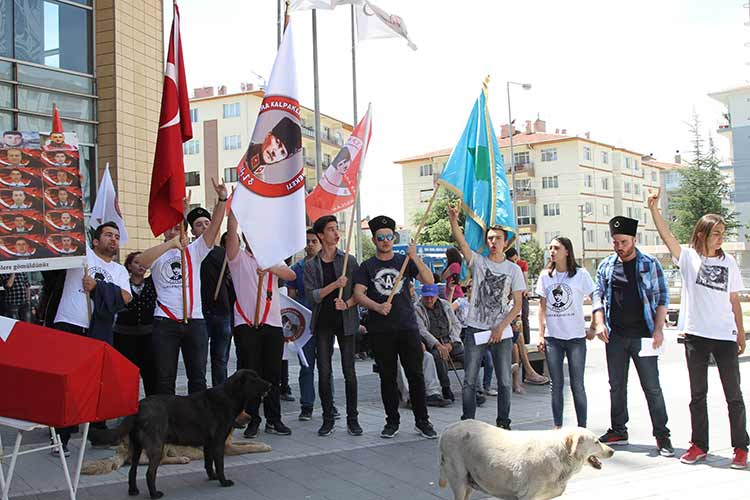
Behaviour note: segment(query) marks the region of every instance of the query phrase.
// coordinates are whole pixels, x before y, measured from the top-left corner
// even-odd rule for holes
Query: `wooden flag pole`
[[[409,255],[407,254],[399,273],[394,283],[390,294],[386,302],[387,304],[391,304],[399,284],[405,272],[406,267],[410,259]],[[415,234],[415,241],[419,237],[430,211],[439,189],[440,185],[436,185],[421,222]]]
[[[214,302],[218,301],[218,297],[226,269],[228,261],[227,257],[225,252],[225,256],[222,265],[218,280],[213,297]]]
[[[263,289],[263,279],[266,273],[258,274],[258,281],[257,292],[256,305],[254,317],[254,325],[257,329],[260,327],[259,323],[259,319],[261,300],[261,296]]]
[[[357,182],[357,191],[355,195],[355,204],[351,208],[351,213],[348,230],[346,247],[342,272],[342,276],[346,276],[346,273],[348,265],[348,258],[350,249],[354,226],[354,221],[356,214],[356,203],[359,196],[359,175],[358,173]],[[344,289],[344,287],[340,287],[338,294],[338,299],[342,300]]]
[[[85,293],[86,297],[87,315],[89,322],[91,321],[92,313],[92,309],[90,299],[90,292],[86,291]],[[88,264],[84,261],[83,268],[84,274],[84,278],[89,275],[88,274]]]
[[[180,251],[181,255],[181,265],[182,287],[183,322],[188,324],[187,299],[186,274],[186,268],[185,249],[182,247]],[[180,230],[180,239],[181,245],[185,238],[185,225],[181,220],[179,224]]]

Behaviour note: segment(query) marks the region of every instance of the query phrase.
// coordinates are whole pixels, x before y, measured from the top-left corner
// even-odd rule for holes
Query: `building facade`
[[[573,243],[576,256],[584,259],[587,267],[592,268],[603,258],[612,252],[608,222],[614,215],[623,215],[640,220],[639,231],[639,243],[646,247],[658,245],[661,241],[646,206],[647,192],[661,186],[661,176],[672,164],[660,163],[633,151],[580,137],[569,136],[562,133],[547,134],[545,122],[538,120],[533,124],[529,121],[523,134],[516,131],[512,141],[516,179],[512,194],[516,200],[516,213],[520,242],[533,237],[543,246],[558,235],[568,236]],[[414,227],[414,212],[424,210],[451,150],[446,149],[396,161],[401,166],[404,189],[404,219],[407,226]],[[498,138],[509,183],[511,182],[510,161],[510,142],[505,125],[501,129],[505,135]]]
[[[58,106],[66,132],[77,132],[80,148],[80,161],[85,212],[90,212],[99,177],[105,166],[109,164],[130,238],[123,251],[146,248],[154,243],[147,221],[148,196],[160,107],[163,75],[163,23],[162,0],[0,0],[0,130],[50,131],[51,127],[52,105]]]

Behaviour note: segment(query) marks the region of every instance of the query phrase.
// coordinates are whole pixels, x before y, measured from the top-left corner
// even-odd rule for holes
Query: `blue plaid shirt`
[[[669,293],[663,270],[657,259],[636,249],[636,265],[638,280],[638,290],[643,303],[645,320],[650,332],[653,333],[657,306],[669,306]],[[612,288],[611,284],[614,268],[619,259],[617,254],[612,254],[600,263],[597,270],[596,288],[593,297],[593,312],[603,308],[606,325],[610,329],[610,315],[612,299]]]

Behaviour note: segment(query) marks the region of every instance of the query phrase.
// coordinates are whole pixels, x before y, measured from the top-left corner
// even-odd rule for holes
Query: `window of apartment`
[[[542,181],[542,188],[545,189],[555,188],[559,188],[559,180],[558,176],[543,176]]]
[[[545,162],[552,161],[556,161],[557,159],[557,152],[556,148],[550,148],[546,149],[542,149],[541,152],[541,161]]]
[[[200,184],[200,173],[198,172],[185,172],[185,185],[188,186],[199,186]]]
[[[610,234],[609,230],[604,230],[602,234],[605,242],[610,240]]]
[[[632,183],[630,182],[625,182],[624,185],[624,192],[627,193],[631,193],[632,189]]]
[[[228,104],[223,104],[223,118],[231,118],[240,116],[240,103],[232,103]]]
[[[587,146],[583,146],[583,159],[586,161],[591,161],[592,157],[592,152],[591,147]]]
[[[609,152],[605,151],[602,151],[601,154],[601,163],[604,164],[608,164],[609,162]]]
[[[323,159],[322,159],[324,168],[329,166],[331,162],[331,158],[330,154],[326,153],[323,154]]]
[[[630,170],[632,169],[632,159],[628,157],[625,157],[625,169]]]
[[[432,164],[426,164],[420,166],[420,177],[428,176],[432,176],[433,174],[432,168]]]
[[[224,181],[227,182],[238,182],[237,167],[228,167],[224,169]]]
[[[584,177],[584,187],[587,188],[592,188],[593,184],[593,176],[590,174],[585,174]]]
[[[601,179],[601,185],[603,190],[609,190],[609,179],[608,177],[604,177],[602,178]]]
[[[514,165],[525,165],[530,163],[529,151],[524,151],[522,152],[515,152],[513,156],[514,161]]]
[[[551,240],[561,235],[560,231],[553,231],[551,232],[545,232],[544,234],[545,240],[545,244],[550,244]]]
[[[633,218],[640,220],[641,218],[641,208],[635,207],[633,210]]]
[[[559,203],[550,203],[548,204],[544,204],[543,207],[543,212],[544,216],[559,216],[560,214],[560,207]]]
[[[633,166],[633,170],[636,172],[640,171],[639,170],[639,161],[636,159],[632,159]]]
[[[515,182],[515,189],[520,191],[529,190],[531,189],[531,179],[527,178],[525,179],[517,179]]]
[[[626,207],[626,213],[628,218],[634,218],[633,207]]]
[[[641,189],[640,184],[636,183],[634,183],[634,194],[639,195],[640,195]]]
[[[197,139],[193,139],[183,144],[183,155],[194,155],[200,153],[200,141]]]
[[[190,114],[191,122],[194,123],[198,122],[198,109],[196,108],[191,108],[190,110]]]
[[[657,181],[657,174],[655,170],[652,170],[651,173],[651,181],[654,183],[658,182]]]
[[[610,208],[609,204],[603,204],[602,207],[602,215],[605,216],[605,217],[610,215]]]
[[[593,214],[593,206],[591,202],[585,202],[584,205],[584,215],[589,215]]]
[[[528,225],[536,223],[535,216],[535,205],[522,205],[516,207],[517,219],[517,225]]]
[[[595,241],[595,234],[593,229],[590,229],[586,230],[586,242],[589,243],[594,243]]]
[[[433,193],[433,189],[423,189],[421,190],[420,191],[420,202],[423,203],[427,203],[430,199],[431,198]]]
[[[224,136],[224,150],[235,150],[241,148],[241,135],[231,135],[229,136]]]
[[[648,224],[648,214],[649,214],[648,210],[644,210],[643,215],[643,221],[644,225],[647,224]]]

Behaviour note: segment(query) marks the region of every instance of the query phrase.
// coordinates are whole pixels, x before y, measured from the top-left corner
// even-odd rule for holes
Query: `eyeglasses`
[[[382,235],[377,235],[376,237],[377,241],[381,242],[384,241],[391,241],[393,240],[395,236],[391,232],[391,234]]]

